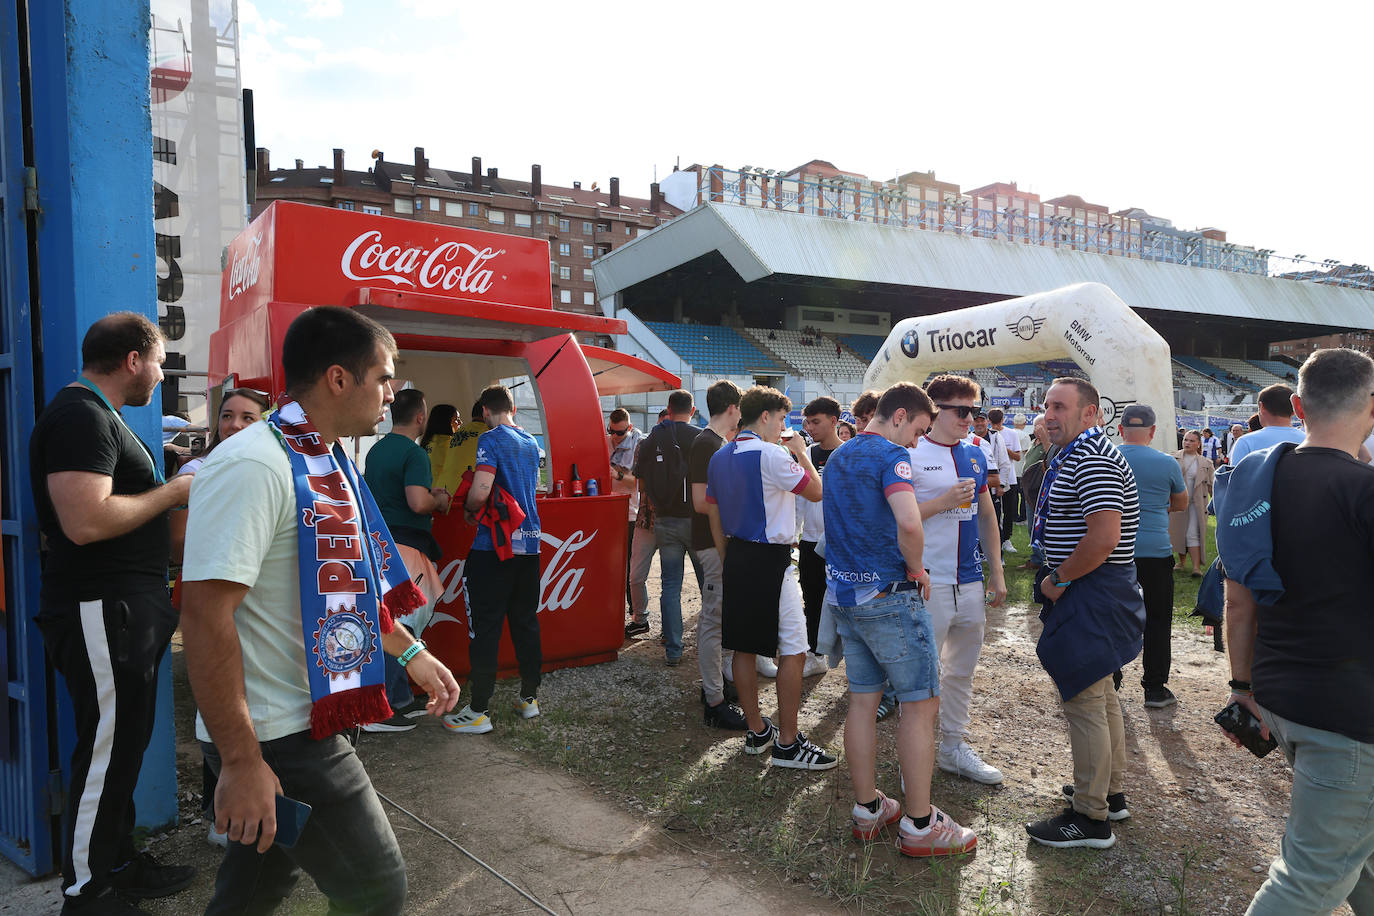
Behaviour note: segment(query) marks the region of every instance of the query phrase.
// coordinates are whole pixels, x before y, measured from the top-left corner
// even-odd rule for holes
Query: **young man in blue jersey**
[[[706,497],[713,539],[722,561],[722,646],[735,652],[733,670],[740,703],[748,725],[745,752],[758,755],[772,746],[772,763],[777,766],[813,770],[833,769],[838,760],[807,739],[797,728],[803,665],[808,646],[802,596],[791,553],[796,534],[795,496],[819,502],[822,488],[801,436],[789,437],[784,448],[778,444],[792,402],[774,388],[755,386],[745,393],[740,402],[740,433],[711,457],[708,469]],[[756,656],[778,657],[777,687],[779,718],[777,725],[759,713]]]
[[[984,450],[966,440],[979,399],[979,386],[968,378],[942,374],[928,381],[926,391],[938,412],[928,433],[910,450],[914,484],[925,533],[924,559],[931,576],[931,594],[927,602],[940,661],[940,745],[936,763],[943,770],[990,786],[1003,782],[1002,772],[983,761],[968,744],[972,682],[984,639],[987,602],[997,607],[1005,600],[1006,588],[1001,561],[999,523],[988,483],[990,468]],[[978,550],[980,539],[989,570],[986,590]]]
[[[464,567],[463,581],[470,623],[470,699],[464,710],[441,719],[447,728],[457,733],[478,734],[492,731],[488,710],[497,674],[498,646],[504,623],[508,625],[522,682],[516,710],[523,719],[540,715],[536,694],[541,681],[542,651],[537,611],[539,602],[541,533],[536,501],[539,457],[538,441],[514,424],[514,403],[507,387],[495,384],[482,391],[480,402],[491,429],[479,437],[473,482],[464,505],[465,520],[471,525],[497,485],[509,493],[525,514],[525,520],[510,537],[513,556],[503,561],[497,554],[491,532],[484,526],[479,526]]]
[[[826,535],[827,606],[843,641],[850,697],[844,740],[856,802],[852,811],[852,834],[862,840],[873,840],[884,827],[899,821],[899,850],[909,856],[947,855],[971,851],[976,845],[976,834],[956,823],[930,803],[930,784],[935,755],[933,730],[940,704],[939,663],[929,614],[922,601],[931,593],[923,558],[923,528],[907,446],[928,423],[935,408],[921,388],[904,381],[885,391],[866,430],[830,457],[823,506]],[[886,680],[891,683],[902,706],[897,747],[904,780],[904,807],[875,788],[876,712]]]

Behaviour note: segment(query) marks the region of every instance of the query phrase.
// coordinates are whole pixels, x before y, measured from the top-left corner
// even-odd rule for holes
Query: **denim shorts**
[[[913,590],[891,593],[856,607],[842,606],[827,602],[843,644],[847,675],[851,692],[857,693],[875,693],[884,691],[884,681],[890,682],[899,702],[915,702],[939,696],[939,662],[930,617],[917,591]]]

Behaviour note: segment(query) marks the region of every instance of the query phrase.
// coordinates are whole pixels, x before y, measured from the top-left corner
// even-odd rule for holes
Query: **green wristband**
[[[397,659],[399,665],[403,668],[420,652],[427,649],[426,643],[421,639],[417,638]]]

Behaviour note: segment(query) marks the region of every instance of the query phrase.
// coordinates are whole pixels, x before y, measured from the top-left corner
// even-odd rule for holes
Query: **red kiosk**
[[[624,321],[553,309],[548,241],[286,202],[274,202],[230,244],[222,280],[220,328],[210,336],[210,378],[276,393],[282,392],[281,345],[287,326],[302,311],[317,304],[353,307],[386,325],[398,342],[397,375],[425,392],[429,404],[452,403],[465,411],[486,384],[521,376],[533,387],[544,430],[548,480],[569,480],[575,463],[583,480],[598,480],[602,495],[539,499],[542,532],[540,622],[545,669],[614,660],[623,641],[628,496],[610,493],[609,456],[598,396],[678,388],[680,379],[655,366],[613,350],[578,345],[573,333],[624,334]],[[467,673],[468,620],[461,585],[463,566],[475,532],[456,512],[435,518],[434,533],[444,553],[440,569],[444,592],[423,637],[459,678]],[[502,673],[516,670],[508,636],[503,636],[499,662]]]

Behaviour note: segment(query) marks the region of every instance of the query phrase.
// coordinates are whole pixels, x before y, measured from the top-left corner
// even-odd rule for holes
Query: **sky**
[[[1374,185],[1366,174],[1372,140],[1368,35],[1374,32],[1374,4],[1313,0],[1303,3],[1156,0],[1145,4],[960,2],[739,4],[567,3],[430,0],[239,0],[242,84],[254,91],[257,146],[270,148],[273,164],[329,165],[334,147],[344,148],[347,168],[366,169],[376,148],[393,161],[408,161],[420,145],[434,167],[465,171],[473,155],[508,176],[528,180],[530,164],[540,163],[546,184],[600,183],[618,175],[625,194],[647,198],[649,184],[679,162],[789,169],[816,157],[879,180],[917,169],[968,188],[1011,180],[1045,199],[1071,193],[1116,210],[1139,206],[1186,229],[1214,226],[1228,231],[1228,241],[1314,259],[1374,264]]]

